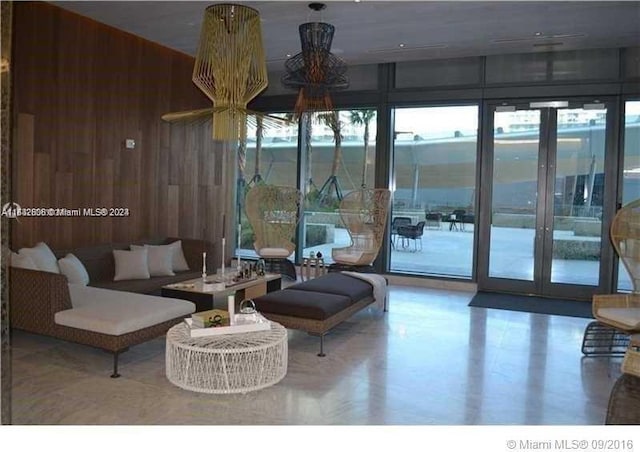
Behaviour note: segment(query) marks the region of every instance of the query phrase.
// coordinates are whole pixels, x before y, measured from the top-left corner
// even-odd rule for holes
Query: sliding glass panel
[[[478,119],[478,105],[395,109],[393,178],[395,186],[391,219],[391,251],[390,270],[399,273],[470,278],[472,274],[474,233],[476,221],[475,202]],[[408,223],[422,231],[421,237],[409,232],[399,224]]]
[[[534,281],[534,261],[538,176],[538,167],[541,115],[539,110],[495,112],[494,119],[493,191],[492,195],[489,262],[489,277],[505,278],[519,280]]]
[[[557,148],[555,170],[555,184],[553,202],[553,251],[551,271],[551,283],[560,283],[599,286],[604,183],[605,132],[607,112],[603,105],[601,109],[557,109]]]
[[[254,235],[244,210],[244,198],[246,191],[256,184],[262,183],[295,187],[297,183],[298,148],[298,125],[290,113],[274,113],[270,115],[287,119],[291,121],[290,125],[276,127],[273,123],[252,118],[248,123],[246,143],[241,143],[238,150],[238,186],[237,211],[240,212],[241,234],[240,247],[236,246],[236,254],[245,257],[257,257],[254,248]],[[236,244],[238,239],[235,230]]]
[[[623,205],[640,198],[640,101],[634,100],[625,102],[624,157],[622,187],[622,201]],[[626,292],[633,290],[631,280],[622,263],[620,263],[618,274],[618,290]]]
[[[302,116],[302,132],[308,138],[302,141],[302,184],[305,201],[303,206],[304,214],[301,222],[303,243],[299,245],[303,256],[321,253],[327,263],[332,263],[331,249],[351,245],[350,237],[343,225],[338,212],[339,201],[349,192],[363,187],[374,188],[376,148],[376,109],[355,109],[326,112],[318,112]]]

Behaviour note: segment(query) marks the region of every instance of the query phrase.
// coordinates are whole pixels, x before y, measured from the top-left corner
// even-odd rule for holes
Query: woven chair
[[[293,187],[289,187],[270,185],[256,185],[246,194],[245,205],[246,213],[255,235],[254,247],[258,255],[265,260],[267,271],[281,273],[295,280],[296,276],[295,267],[293,263],[287,259],[295,250],[296,246],[293,240],[298,221],[301,202],[302,197],[300,191]]]
[[[347,229],[351,239],[351,243],[348,247],[332,248],[332,259],[338,264],[349,266],[364,266],[371,265],[377,256],[383,241],[389,207],[390,193],[389,189],[362,189],[350,192],[341,201],[339,211],[341,219]]]
[[[630,294],[610,294],[593,296],[592,310],[596,322],[592,322],[587,326],[583,340],[582,351],[585,355],[613,355],[625,353],[629,343],[629,335],[640,334],[640,198],[619,210],[613,220],[610,231],[611,240],[616,251],[631,278],[634,291]]]

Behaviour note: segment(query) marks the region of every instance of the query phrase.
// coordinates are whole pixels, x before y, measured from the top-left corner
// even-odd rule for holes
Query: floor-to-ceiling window
[[[624,130],[624,154],[623,158],[622,193],[622,203],[623,205],[640,198],[640,100],[625,101]],[[618,274],[618,290],[623,291],[630,291],[633,289],[629,275],[622,264],[620,262]]]
[[[374,184],[376,149],[376,109],[361,109],[356,109],[309,113],[302,116],[301,132],[303,136],[301,150],[301,189],[304,195],[303,214],[301,222],[301,245],[299,249],[303,256],[320,252],[328,263],[332,263],[331,254],[332,248],[350,245],[351,239],[340,218],[338,208],[341,200],[348,192],[364,187],[373,188]]]
[[[246,191],[256,184],[266,184],[299,187],[304,198],[300,226],[300,237],[296,240],[300,255],[321,253],[327,263],[331,263],[331,248],[350,245],[350,238],[340,219],[338,208],[341,199],[350,191],[364,187],[374,187],[376,148],[376,109],[356,109],[306,113],[300,117],[300,138],[298,121],[293,121],[290,114],[281,113],[272,115],[290,120],[291,124],[284,126],[275,124],[271,121],[254,121],[249,124],[246,145],[238,148],[238,200],[242,238],[236,252],[241,256],[250,257],[256,256],[253,246],[254,237],[242,205]],[[298,145],[299,138],[301,142],[299,156]]]
[[[267,184],[296,187],[297,183],[298,149],[298,124],[289,113],[275,113],[268,115],[286,120],[282,122],[275,121],[268,117],[251,117],[248,122],[246,142],[241,142],[238,148],[238,183],[237,210],[242,227],[241,232],[242,236],[236,248],[236,253],[241,256],[252,257],[256,256],[254,248],[254,235],[244,210],[244,196],[251,187],[257,184]],[[236,231],[234,237],[238,240]]]
[[[475,206],[477,146],[478,142],[478,105],[460,106],[438,106],[417,108],[398,108],[394,109],[393,188],[393,199],[391,220],[390,261],[390,271],[426,275],[472,278],[473,270],[473,255],[476,218]],[[408,237],[402,225],[415,225],[422,230],[422,235],[416,238]]]

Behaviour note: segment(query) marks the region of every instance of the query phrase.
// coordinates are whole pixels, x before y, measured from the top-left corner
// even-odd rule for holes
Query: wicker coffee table
[[[199,337],[194,338],[190,336],[188,327],[183,323],[174,326],[166,334],[166,375],[170,382],[184,389],[197,392],[220,394],[244,393],[261,389],[276,384],[286,375],[288,358],[287,331],[283,326],[275,322],[271,322],[271,329],[267,331]]]

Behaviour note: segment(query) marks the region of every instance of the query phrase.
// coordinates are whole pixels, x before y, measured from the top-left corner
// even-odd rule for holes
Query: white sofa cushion
[[[599,308],[597,312],[598,317],[605,319],[609,319],[626,326],[630,329],[639,328],[640,326],[640,308],[636,307],[626,308],[615,308]]]
[[[65,257],[58,260],[58,264],[62,274],[64,274],[70,284],[80,284],[86,286],[89,282],[89,276],[85,267],[79,259],[74,254],[68,253]]]
[[[124,250],[113,250],[113,252],[115,263],[115,272],[114,281],[137,279],[149,279],[150,277],[148,266],[148,256],[147,249],[144,248],[130,251]]]
[[[159,324],[172,319],[188,316],[195,311],[195,305],[191,302],[177,299],[151,296],[142,294],[69,284],[69,292],[73,308],[55,313],[54,320],[56,324],[111,335],[121,335]]]
[[[60,272],[56,257],[49,247],[43,242],[39,242],[37,245],[31,248],[23,248],[19,250],[19,254],[21,255],[30,257],[39,270],[59,274]]]
[[[174,276],[175,274],[172,269],[172,265],[173,255],[175,251],[174,249],[167,246],[143,245],[145,246],[134,245],[130,245],[130,250],[135,250],[146,249],[148,254],[147,261],[150,276]]]
[[[334,261],[339,263],[354,264],[358,262],[362,258],[363,252],[359,251],[350,253],[346,252],[338,252],[332,253],[332,257]]]
[[[39,270],[37,266],[33,260],[29,256],[11,252],[10,259],[10,266],[14,267],[19,268],[34,270]]]
[[[291,254],[288,249],[282,248],[272,248],[266,247],[259,250],[258,249],[258,253],[260,257],[269,258],[287,258]]]

